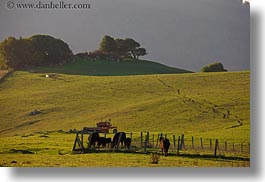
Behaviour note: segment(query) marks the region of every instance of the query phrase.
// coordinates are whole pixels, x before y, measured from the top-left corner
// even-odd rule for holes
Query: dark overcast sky
[[[242,5],[240,0],[92,0],[88,1],[84,0],[65,0],[65,2],[74,3],[78,2],[91,4],[91,9],[87,10],[9,10],[5,7],[8,0],[0,0],[0,41],[4,40],[7,36],[21,37],[26,37],[36,34],[47,34],[61,39],[67,42],[74,53],[93,50],[97,49],[99,42],[104,35],[108,35],[122,38],[127,37],[131,37],[138,41],[148,50],[149,55],[142,58],[154,60],[167,65],[195,71],[199,71],[202,66],[209,63],[221,61],[228,70],[250,70],[249,56],[250,42],[249,36],[250,14],[249,5]],[[18,2],[35,2],[31,0],[21,0]],[[42,2],[50,2],[47,0],[42,0]]]

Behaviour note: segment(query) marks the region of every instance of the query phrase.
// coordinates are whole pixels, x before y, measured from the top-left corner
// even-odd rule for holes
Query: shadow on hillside
[[[0,133],[3,133],[11,131],[17,129],[27,126],[35,124],[41,121],[42,120],[32,120],[34,121],[29,121],[21,124],[14,127],[3,130],[0,131]]]
[[[210,154],[178,154],[178,155],[175,153],[169,152],[168,156],[173,157],[182,157],[194,159],[200,159],[219,160],[227,160],[246,161],[250,161],[250,158],[246,157],[230,156],[219,155],[215,156]],[[101,150],[95,149],[88,149],[84,152],[78,151],[73,151],[73,155],[79,154],[96,153],[120,153],[129,154],[127,153],[134,154],[144,154],[149,155],[153,153],[156,153],[161,156],[161,153],[157,151],[145,151],[147,152],[133,150],[121,149],[120,150],[110,149]]]
[[[70,75],[89,76],[129,76],[146,75],[164,74],[177,74],[192,73],[190,72],[158,72],[154,71],[142,72],[136,72],[138,71],[133,72],[127,71],[129,72],[115,72],[117,71],[109,72],[99,72],[101,71],[95,72],[81,72],[83,71],[78,72],[74,70],[75,71],[61,70],[56,70],[50,69],[52,70],[37,70],[33,73],[38,73],[42,74],[51,73],[61,74]],[[28,71],[31,73],[33,72]]]
[[[140,75],[163,74],[172,74],[189,73],[193,73],[190,71],[181,69],[167,66],[156,62],[142,60],[138,61],[120,61],[122,62],[107,61],[93,60],[79,59],[75,61],[61,66],[45,67],[38,67],[30,69],[24,70],[22,71],[28,71],[31,73],[54,73],[71,75],[96,76],[121,76]]]
[[[221,155],[216,156],[207,154],[202,155],[200,154],[180,154],[177,156],[191,158],[195,159],[193,158],[206,159],[215,159],[219,160],[217,159],[228,160],[244,161],[250,161],[250,158],[244,157],[227,156]]]
[[[244,125],[240,124],[239,125],[235,125],[227,128],[225,129],[229,129],[236,128]]]

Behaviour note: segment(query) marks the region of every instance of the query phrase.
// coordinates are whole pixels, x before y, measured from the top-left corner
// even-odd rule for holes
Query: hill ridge
[[[57,73],[77,75],[103,76],[118,76],[139,75],[162,74],[172,74],[189,73],[193,73],[190,71],[178,68],[170,67],[160,63],[152,61],[146,60],[140,60],[134,61],[130,60],[117,62],[118,61],[95,60],[88,59],[82,58],[75,58],[75,60],[71,63],[66,64],[61,66],[51,67],[40,67],[36,68],[35,72],[45,73]]]

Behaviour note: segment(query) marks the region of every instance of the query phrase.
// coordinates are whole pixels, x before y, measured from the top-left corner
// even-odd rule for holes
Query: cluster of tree
[[[17,69],[34,66],[46,66],[62,64],[66,63],[72,59],[73,54],[68,45],[64,41],[52,37],[47,35],[35,35],[28,38],[21,38],[17,39],[13,37],[9,37],[0,43],[0,69],[5,69],[12,68]]]
[[[228,70],[224,69],[224,67],[222,63],[218,62],[214,63],[212,63],[201,68],[201,71],[204,72],[224,72]]]
[[[98,52],[99,51],[104,54],[110,55],[112,57],[118,57],[121,59],[128,58],[136,60],[138,60],[140,56],[148,55],[146,49],[141,47],[140,43],[136,42],[134,39],[130,38],[121,39],[121,38],[114,39],[113,37],[107,35],[103,37],[99,46],[99,50],[97,50],[97,54]]]
[[[97,51],[89,52],[88,56],[89,54],[89,58],[102,60],[111,61],[119,61],[122,59],[116,54],[112,53],[104,52],[100,50],[95,50]]]
[[[100,50],[94,50],[96,51],[88,52],[90,53],[86,52],[77,53],[75,56],[83,59],[102,60],[107,61],[121,61],[122,59],[121,57],[116,54],[112,53],[104,52]],[[128,56],[127,58],[129,58]]]

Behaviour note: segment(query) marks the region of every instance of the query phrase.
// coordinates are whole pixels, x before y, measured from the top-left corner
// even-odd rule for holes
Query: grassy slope
[[[41,74],[32,74],[25,72],[15,72],[2,83],[1,82],[0,109],[1,120],[0,127],[0,135],[13,135],[17,133],[23,133],[59,129],[67,130],[73,128],[81,129],[84,126],[94,126],[97,121],[111,118],[114,125],[117,125],[119,130],[136,131],[171,132],[216,137],[231,139],[249,140],[249,114],[250,110],[249,99],[249,72],[219,73],[200,73],[176,75],[121,76],[109,77],[81,76],[60,75],[56,78],[46,78]],[[28,117],[28,113],[35,109],[42,110],[43,114]],[[231,113],[230,118],[223,119],[223,113],[227,113],[227,109]],[[230,128],[237,125],[240,118],[243,122],[244,126]],[[216,113],[212,111],[215,104],[217,106]],[[179,96],[177,92],[178,88],[181,91]]]
[[[158,74],[181,73],[187,73],[191,71],[185,70],[166,66],[162,64],[150,61],[143,60],[137,61],[124,61],[120,62],[104,61],[96,60],[98,61],[93,61],[85,59],[75,58],[75,62],[67,64],[63,66],[40,68],[36,69],[41,72],[53,72],[65,74],[78,75],[83,75],[106,76],[114,76],[131,75],[135,75]]]
[[[249,72],[176,74],[131,76],[110,76],[106,77],[88,76],[59,75],[55,78],[45,78],[43,74],[31,73],[19,71],[15,72],[0,83],[0,113],[1,117],[0,128],[1,143],[0,152],[0,166],[147,166],[151,167],[172,166],[249,166],[249,161],[215,160],[177,157],[161,158],[158,166],[149,164],[150,156],[146,155],[118,154],[112,153],[98,154],[70,155],[75,135],[70,134],[51,133],[47,130],[67,130],[75,128],[80,129],[84,126],[94,126],[98,120],[111,118],[113,124],[118,126],[118,130],[162,132],[191,135],[196,137],[213,138],[218,138],[222,141],[226,140],[238,143],[249,141],[250,126],[249,113],[250,115]],[[28,116],[28,113],[35,109],[40,109],[44,113],[34,116]],[[17,154],[13,149],[30,151],[38,154]],[[231,113],[230,117],[225,119],[221,116],[228,111]],[[243,126],[238,126],[237,119],[242,119]],[[216,111],[211,110],[216,105]],[[178,88],[181,94],[177,93]]]

